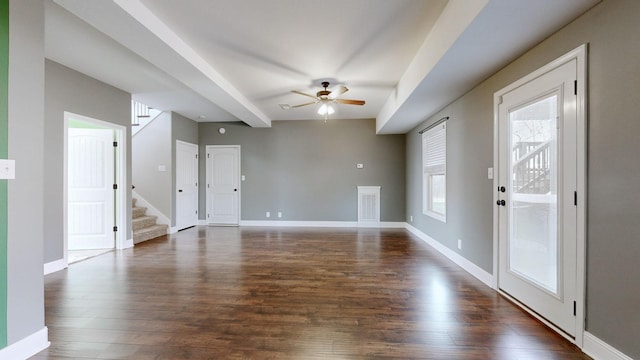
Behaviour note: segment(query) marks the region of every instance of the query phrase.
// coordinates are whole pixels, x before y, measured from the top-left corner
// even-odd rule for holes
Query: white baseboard
[[[584,333],[583,346],[582,351],[591,357],[595,360],[633,360],[632,358],[624,354],[610,345],[590,333],[585,331]]]
[[[276,227],[334,227],[341,228],[350,227],[373,228],[405,228],[405,222],[375,222],[359,223],[356,221],[290,221],[266,220],[268,221],[260,220],[246,220],[240,222],[239,226],[253,226]]]
[[[429,245],[452,261],[466,271],[491,288],[493,288],[494,280],[493,275],[487,272],[459,254],[437,241],[411,225],[406,223],[406,229],[424,241]]]
[[[405,222],[370,222],[362,223],[347,221],[295,221],[273,220],[241,220],[239,226],[253,226],[276,227],[280,226],[285,227],[337,227],[341,228],[348,227],[375,228],[405,228]],[[208,223],[207,220],[199,220],[198,225],[204,226],[213,225]]]
[[[44,328],[0,350],[0,360],[4,360],[27,359],[50,346],[50,342],[48,340],[48,328],[44,326]]]
[[[134,247],[134,244],[133,239],[127,239],[123,245],[123,247],[117,249],[126,249]]]
[[[132,189],[132,197],[136,199],[136,202],[139,207],[143,207],[147,208],[146,214],[152,216],[156,216],[157,218],[156,222],[159,224],[163,224],[169,226],[168,231],[170,231],[171,225],[170,219],[163,213],[161,212],[147,201],[139,194]]]
[[[43,267],[44,269],[44,275],[47,275],[64,269],[68,267],[68,265],[65,260],[66,259],[60,259],[51,262],[45,263]]]
[[[240,222],[240,226],[248,226],[283,227],[357,227],[357,222],[335,221],[299,221],[257,220],[245,220]]]
[[[402,222],[375,222],[371,223],[367,222],[360,222],[362,223],[357,223],[357,226],[361,228],[401,228],[405,229],[406,223]]]

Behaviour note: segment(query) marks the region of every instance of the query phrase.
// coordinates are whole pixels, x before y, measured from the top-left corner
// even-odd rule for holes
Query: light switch
[[[159,165],[158,167],[158,171],[163,172],[167,171],[166,170],[166,166],[164,165]]]
[[[15,179],[15,160],[1,159],[0,160],[0,179]]]
[[[363,169],[364,167],[364,165],[362,163],[358,163],[356,166],[357,169]]]
[[[245,175],[241,175],[241,181],[245,181]]]
[[[493,168],[488,168],[488,174],[487,172],[488,179],[493,179],[494,177],[494,173]]]

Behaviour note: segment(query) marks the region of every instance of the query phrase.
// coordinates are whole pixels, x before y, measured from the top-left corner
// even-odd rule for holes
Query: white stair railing
[[[131,108],[132,116],[131,124],[132,126],[132,135],[134,135],[138,132],[157,117],[162,111],[152,108],[142,103],[132,100],[132,104]]]

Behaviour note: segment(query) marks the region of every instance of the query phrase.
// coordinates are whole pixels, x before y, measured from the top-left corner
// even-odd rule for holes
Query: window
[[[446,123],[442,123],[426,131],[422,135],[423,161],[423,213],[427,215],[440,220],[446,223]]]

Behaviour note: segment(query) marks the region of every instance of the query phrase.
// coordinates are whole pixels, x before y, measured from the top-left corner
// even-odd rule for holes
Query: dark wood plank
[[[66,270],[45,276],[46,320],[53,346],[33,357],[37,359],[333,359],[337,358],[456,359],[590,359],[576,347],[538,322],[404,230],[389,229],[213,228],[198,227],[140,244],[133,249],[112,252],[72,265]]]

